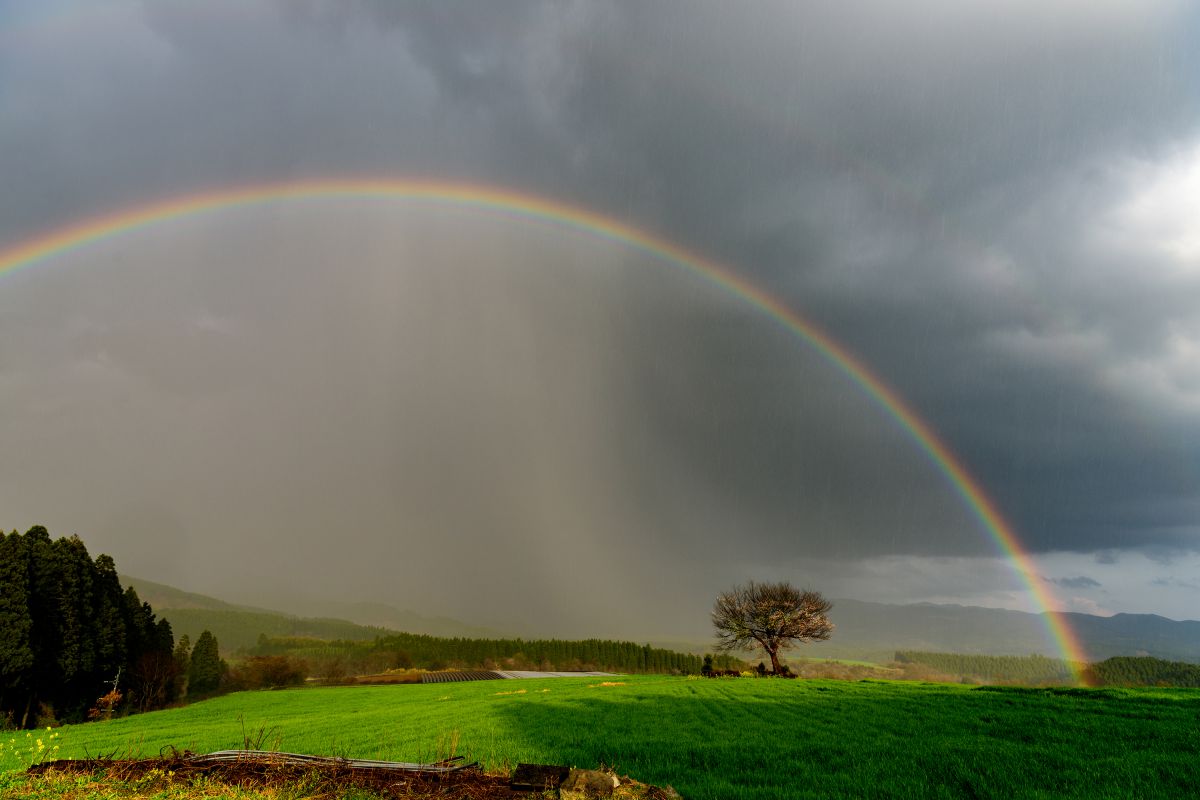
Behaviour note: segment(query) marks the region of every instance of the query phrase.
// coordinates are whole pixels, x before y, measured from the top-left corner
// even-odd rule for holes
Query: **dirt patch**
[[[302,765],[280,763],[269,758],[206,763],[198,763],[189,752],[152,759],[125,760],[105,759],[52,761],[33,766],[27,771],[33,775],[55,772],[101,777],[109,781],[187,785],[199,777],[242,788],[270,788],[301,787],[305,795],[339,797],[348,789],[359,789],[397,800],[523,800],[533,797],[554,797],[556,793],[513,788],[509,774],[489,774],[474,768],[439,774],[409,773],[336,764]],[[679,796],[673,792],[623,778],[621,782],[635,793],[626,796],[647,800],[670,800]]]

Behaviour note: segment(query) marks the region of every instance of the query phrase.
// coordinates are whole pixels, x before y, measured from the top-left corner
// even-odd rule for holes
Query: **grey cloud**
[[[1099,588],[1102,584],[1094,579],[1087,576],[1078,576],[1076,577],[1044,577],[1043,579],[1049,582],[1064,588],[1075,590],[1082,589]]]
[[[1184,580],[1170,577],[1164,578],[1157,578],[1151,581],[1152,585],[1167,588],[1181,588],[1196,591],[1200,591],[1200,583],[1190,580]]]
[[[1193,543],[1187,542],[1181,544],[1153,542],[1151,545],[1142,549],[1142,555],[1152,562],[1161,566],[1168,567],[1174,566],[1183,559],[1195,553],[1196,549]]]

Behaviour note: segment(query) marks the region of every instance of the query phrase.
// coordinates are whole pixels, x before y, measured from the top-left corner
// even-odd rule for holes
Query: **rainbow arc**
[[[369,179],[323,179],[228,188],[186,195],[98,216],[48,232],[0,252],[0,275],[35,265],[109,238],[180,217],[300,198],[400,198],[486,210],[556,224],[621,243],[652,256],[656,260],[690,272],[760,310],[821,356],[829,365],[862,391],[907,434],[943,475],[1021,577],[1043,613],[1047,631],[1081,683],[1086,654],[1010,523],[959,459],[931,428],[900,396],[844,346],[774,296],[721,265],[662,238],[597,213],[570,205],[495,187],[437,181]]]

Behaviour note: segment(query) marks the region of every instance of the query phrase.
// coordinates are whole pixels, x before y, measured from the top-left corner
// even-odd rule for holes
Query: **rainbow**
[[[1071,664],[1077,681],[1083,682],[1082,667],[1088,658],[1011,525],[953,452],[897,394],[842,345],[773,296],[723,266],[664,239],[589,210],[540,197],[494,187],[438,181],[383,179],[318,179],[221,189],[177,197],[88,219],[34,237],[0,252],[0,276],[148,225],[197,214],[298,198],[374,198],[409,199],[498,212],[520,218],[554,223],[635,248],[663,262],[688,271],[764,312],[812,349],[875,402],[916,443],[978,519],[1028,587],[1031,596],[1042,609],[1047,630],[1063,657]]]

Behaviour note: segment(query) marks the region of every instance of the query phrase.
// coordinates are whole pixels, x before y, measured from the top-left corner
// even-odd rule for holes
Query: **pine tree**
[[[123,592],[114,561],[109,555],[101,554],[95,560],[96,574],[95,589],[96,607],[95,622],[96,674],[101,683],[119,684],[118,673],[126,666],[127,650],[127,638],[125,621]],[[119,689],[119,685],[111,685],[112,689]]]
[[[156,620],[152,607],[148,603],[141,601],[133,587],[127,587],[123,597],[127,647],[125,675],[128,689],[127,696],[132,705],[142,711],[160,707],[168,700],[166,687],[173,683],[173,654],[174,644],[169,624]]]
[[[173,654],[176,675],[174,695],[178,698],[185,697],[188,689],[187,683],[191,660],[191,645],[189,636],[185,633],[179,639]]]
[[[212,633],[206,629],[199,636],[192,650],[188,675],[189,694],[195,696],[213,692],[219,688],[221,673],[221,664],[218,643]]]
[[[96,660],[95,621],[96,606],[94,594],[95,568],[83,542],[76,536],[54,540],[51,551],[59,581],[58,609],[59,629],[59,646],[57,656],[58,674],[61,680],[51,697],[57,715],[73,715],[87,709],[95,698],[94,689]]]
[[[32,622],[28,600],[28,561],[24,543],[17,531],[6,536],[0,531],[0,720],[11,714],[15,716],[25,701],[24,684],[34,663],[34,656],[31,642]]]
[[[174,653],[175,644],[172,629],[168,620],[164,618],[158,620],[155,627],[151,687],[153,691],[151,697],[153,707],[160,707],[176,699],[176,680],[177,674]]]
[[[58,656],[62,641],[60,620],[58,614],[62,594],[61,577],[56,567],[52,543],[47,529],[39,525],[29,529],[23,537],[28,567],[29,606],[32,623],[30,639],[34,662],[26,683],[28,691],[26,703],[17,723],[23,728],[35,722],[41,702],[47,702],[62,682]]]

